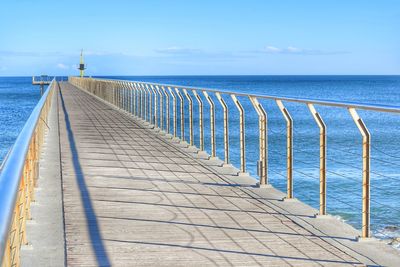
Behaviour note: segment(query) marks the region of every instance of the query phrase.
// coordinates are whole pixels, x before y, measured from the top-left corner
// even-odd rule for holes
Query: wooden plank
[[[247,266],[265,266],[362,265],[359,259],[343,246],[335,245],[298,224],[289,216],[264,199],[255,197],[248,193],[246,188],[230,185],[228,176],[224,176],[195,159],[189,157],[180,149],[104,103],[67,83],[61,83],[60,108],[60,131],[67,257],[67,264],[73,266],[216,266],[224,265]]]

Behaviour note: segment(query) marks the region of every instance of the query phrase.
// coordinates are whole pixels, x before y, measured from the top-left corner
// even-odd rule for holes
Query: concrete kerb
[[[39,162],[39,177],[35,191],[35,200],[31,208],[31,213],[32,219],[27,221],[27,238],[29,242],[27,246],[23,246],[21,252],[21,266],[65,266],[65,250],[62,189],[61,172],[61,166],[59,146],[58,117],[58,90],[54,91],[50,109],[48,122],[50,129],[46,129],[43,146]]]

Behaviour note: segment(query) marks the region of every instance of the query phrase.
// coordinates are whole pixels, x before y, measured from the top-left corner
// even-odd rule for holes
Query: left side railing
[[[20,266],[20,250],[22,245],[27,244],[26,229],[26,224],[27,220],[31,219],[30,210],[30,205],[34,198],[34,188],[37,182],[39,175],[39,159],[45,131],[47,127],[47,120],[52,98],[57,82],[53,80],[32,112],[4,161],[0,170],[0,262],[2,267],[15,266]]]

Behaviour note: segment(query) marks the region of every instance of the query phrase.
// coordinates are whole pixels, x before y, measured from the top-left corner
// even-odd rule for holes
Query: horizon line
[[[199,77],[210,76],[233,76],[231,77],[238,76],[400,76],[400,74],[178,74],[152,75],[148,74],[144,75],[136,75],[138,74],[133,75],[129,74],[118,75],[112,74],[114,75],[95,74],[97,75],[85,75],[85,77],[191,77],[195,76]],[[0,78],[13,78],[20,77],[18,78],[25,77],[38,77],[44,74],[39,75],[0,75]],[[78,75],[53,75],[45,74],[50,77],[69,77],[80,76]]]

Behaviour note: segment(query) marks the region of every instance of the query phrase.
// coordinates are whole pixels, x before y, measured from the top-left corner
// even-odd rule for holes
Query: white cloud
[[[62,63],[58,63],[57,66],[57,68],[65,70],[69,69],[69,66],[66,65]]]
[[[273,46],[267,46],[266,48],[265,46],[265,51],[274,53],[278,53],[282,51],[281,49]]]
[[[187,48],[186,48],[174,46],[172,47],[158,49],[154,50],[158,53],[167,54],[185,54],[183,55],[192,54],[199,54],[203,52],[203,51],[199,49]]]
[[[303,51],[304,50],[296,47],[291,47],[290,45],[287,49],[288,52],[294,53],[298,53]]]
[[[285,48],[280,48],[273,46],[268,45],[262,50],[258,52],[260,52],[272,54],[283,54],[304,55],[328,55],[345,54],[349,52],[343,51],[332,51],[313,49],[308,49],[300,48],[292,46],[289,46]]]

